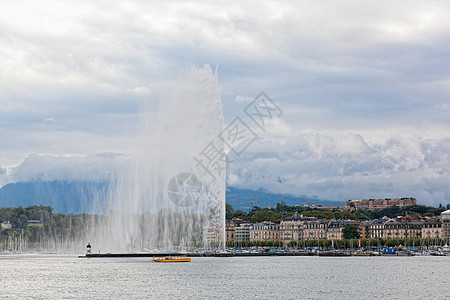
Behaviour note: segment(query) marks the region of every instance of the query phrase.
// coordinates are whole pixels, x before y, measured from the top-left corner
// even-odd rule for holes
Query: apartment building
[[[250,226],[250,241],[276,241],[280,240],[280,225],[269,221],[264,221],[266,222],[257,223]]]
[[[235,227],[235,237],[234,241],[238,242],[249,241],[250,241],[250,224],[246,223],[241,224],[239,225],[241,226]]]
[[[316,221],[311,221],[307,222],[304,226],[303,237],[306,240],[311,240],[326,239],[327,223],[323,220],[314,220]]]
[[[249,224],[249,221],[241,220],[243,219],[234,218],[231,220],[226,220],[226,241],[235,241],[235,228],[239,227],[243,224]]]
[[[433,238],[442,238],[442,222],[437,220],[433,221],[425,222],[423,225],[421,229],[422,233],[422,238],[432,239]]]
[[[442,212],[441,217],[442,215],[442,237],[445,238],[450,238],[450,210],[449,210]]]
[[[280,223],[280,239],[285,246],[291,241],[298,241],[303,239],[303,232],[305,223],[305,219],[297,212],[291,216],[287,216],[283,217]]]

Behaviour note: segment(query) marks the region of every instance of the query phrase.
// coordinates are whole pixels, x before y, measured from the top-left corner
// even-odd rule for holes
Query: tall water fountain
[[[108,215],[92,223],[85,238],[94,248],[103,251],[142,251],[159,249],[168,250],[184,250],[192,247],[207,248],[224,247],[225,176],[226,162],[223,143],[218,136],[223,129],[223,113],[217,76],[208,65],[202,68],[193,68],[183,81],[176,82],[162,89],[171,91],[160,94],[158,101],[151,101],[143,106],[143,110],[140,131],[127,156],[125,167],[117,171],[117,177],[111,185],[109,192]]]

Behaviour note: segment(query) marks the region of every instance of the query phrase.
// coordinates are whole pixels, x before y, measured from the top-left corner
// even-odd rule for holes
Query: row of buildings
[[[352,220],[328,220],[305,217],[297,213],[292,216],[284,216],[279,224],[267,221],[254,224],[239,219],[227,220],[226,227],[226,242],[258,241],[282,241],[285,246],[291,241],[312,240],[318,240],[325,239],[336,240],[343,239],[344,235],[343,230],[347,224],[356,226],[360,237],[364,239],[377,238],[381,238],[386,239],[391,238],[395,239],[414,238],[450,238],[450,210],[446,210],[441,216],[437,218],[400,216],[394,219],[386,217],[374,220],[361,222]]]
[[[416,205],[417,203],[416,198],[409,198],[403,197],[405,198],[396,198],[374,199],[350,200],[346,201],[346,205],[345,207],[349,210],[361,210],[359,209],[369,210],[382,209],[394,206],[394,205],[400,208],[407,206]]]

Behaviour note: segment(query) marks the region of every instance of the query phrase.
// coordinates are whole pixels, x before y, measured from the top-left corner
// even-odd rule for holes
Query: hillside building
[[[10,221],[3,221],[1,224],[1,230],[11,229],[12,227],[12,223],[11,225]]]
[[[417,204],[416,198],[394,198],[392,199],[388,198],[385,199],[372,199],[354,200],[350,200],[346,201],[346,207],[350,210],[354,210],[365,209],[369,210],[382,209],[396,205],[396,206],[401,207],[413,205]]]

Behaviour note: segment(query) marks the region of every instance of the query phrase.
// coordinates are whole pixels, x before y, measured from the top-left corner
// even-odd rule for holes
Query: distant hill
[[[104,213],[102,210],[106,209],[106,205],[102,205],[102,202],[106,204],[107,184],[103,183],[81,182],[72,182],[52,181],[48,182],[36,181],[37,182],[17,183],[11,183],[4,186],[0,189],[0,207],[16,207],[20,206],[25,207],[33,205],[40,205],[51,206],[55,213],[72,214],[95,211],[93,212]],[[92,199],[99,199],[94,208]]]
[[[285,202],[289,206],[293,206],[306,203],[306,205],[336,206],[345,204],[345,202],[322,200],[305,196],[296,196],[285,194],[277,194],[271,193],[262,189],[255,190],[239,189],[232,187],[227,187],[226,196],[226,202],[232,205],[235,210],[240,210],[248,212],[251,208],[251,205],[250,201],[253,200],[253,205],[263,208],[268,207],[276,207],[277,203]],[[244,202],[234,202],[236,201],[246,201]],[[309,202],[317,202],[315,203],[308,203]]]
[[[80,182],[72,182],[52,181],[48,182],[36,181],[37,182],[17,183],[11,183],[4,186],[0,189],[0,207],[16,207],[20,206],[25,207],[33,205],[44,205],[53,207],[56,213],[72,214],[93,212],[100,213],[105,213],[106,207],[108,185],[104,183]],[[312,199],[305,196],[295,196],[283,194],[273,194],[262,189],[254,190],[240,189],[232,187],[228,187],[226,193],[226,201],[232,205],[235,210],[240,210],[248,212],[251,208],[251,201],[253,198],[254,206],[263,207],[275,207],[277,203],[285,202],[289,206],[299,205],[300,203],[316,201],[318,199]],[[319,205],[330,206],[343,205],[345,202],[323,201],[312,205]],[[94,208],[93,206],[92,199],[98,199]]]

